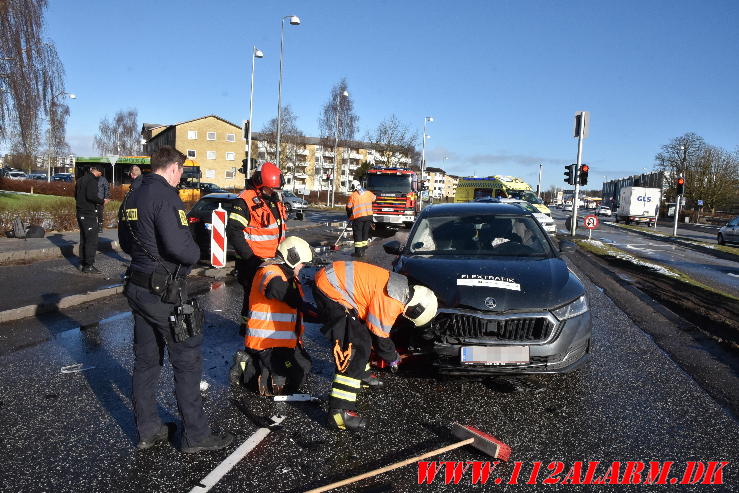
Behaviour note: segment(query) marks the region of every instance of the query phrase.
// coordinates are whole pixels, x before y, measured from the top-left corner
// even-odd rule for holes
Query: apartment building
[[[215,115],[209,115],[191,120],[170,125],[149,124],[145,123],[142,128],[142,136],[145,140],[144,153],[150,155],[162,146],[170,145],[201,166],[201,181],[215,184],[225,188],[243,188],[243,176],[236,171],[242,166],[242,161],[245,157],[245,144],[242,127]]]
[[[453,199],[456,192],[456,188],[458,180],[458,176],[448,175],[442,168],[426,167],[427,181],[427,185],[429,190],[429,194],[431,198],[439,200],[446,199]]]

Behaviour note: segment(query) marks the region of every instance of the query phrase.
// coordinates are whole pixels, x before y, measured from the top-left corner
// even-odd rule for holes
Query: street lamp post
[[[334,190],[335,186],[336,166],[338,154],[339,119],[340,107],[340,98],[349,96],[349,92],[345,90],[343,93],[337,94],[336,105],[335,139],[334,153],[333,166],[329,189],[330,199],[329,201],[332,208],[335,204],[335,194]]]
[[[253,45],[252,56],[251,83],[250,86],[249,114],[247,144],[247,167],[245,175],[247,179],[250,177],[252,160],[251,159],[252,147],[251,143],[252,137],[253,99],[255,63],[255,58],[263,58],[263,52],[254,46]]]
[[[428,136],[426,129],[427,122],[434,122],[433,117],[427,115],[424,119],[423,133],[422,146],[422,152],[421,175],[421,179],[422,187],[425,183],[425,143]]]
[[[63,91],[51,97],[52,107],[55,99],[61,96],[66,96],[70,99],[75,99],[77,98],[76,94]],[[51,182],[51,154],[49,154],[48,158],[47,178],[47,182]]]
[[[281,19],[281,33],[280,56],[279,70],[278,93],[277,131],[276,144],[276,164],[279,169],[280,165],[280,152],[281,130],[281,89],[282,83],[283,63],[284,41],[284,20],[289,19],[291,25],[300,25],[300,19],[294,15],[289,16],[286,16]]]

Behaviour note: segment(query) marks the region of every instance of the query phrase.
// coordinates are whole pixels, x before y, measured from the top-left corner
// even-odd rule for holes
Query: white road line
[[[739,274],[731,273],[727,273],[727,275],[734,277],[735,277],[739,278]]]
[[[201,493],[209,491],[226,474],[247,454],[257,446],[271,431],[269,428],[260,428],[215,468],[196,486],[190,490],[190,493]],[[273,425],[278,425],[286,418],[283,416],[273,416],[272,421]]]

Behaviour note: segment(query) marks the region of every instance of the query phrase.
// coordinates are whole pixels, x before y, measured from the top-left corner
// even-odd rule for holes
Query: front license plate
[[[212,227],[211,223],[204,223],[204,226],[206,230],[211,230],[212,228]]]
[[[391,212],[394,210],[391,208],[382,208],[381,211],[384,212]]]
[[[461,348],[461,363],[473,365],[489,365],[526,364],[530,363],[529,346],[466,346]]]

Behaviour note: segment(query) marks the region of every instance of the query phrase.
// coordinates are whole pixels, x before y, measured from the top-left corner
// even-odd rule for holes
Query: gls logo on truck
[[[637,199],[637,201],[647,202],[651,202],[652,198],[653,197],[647,196],[638,196]]]

